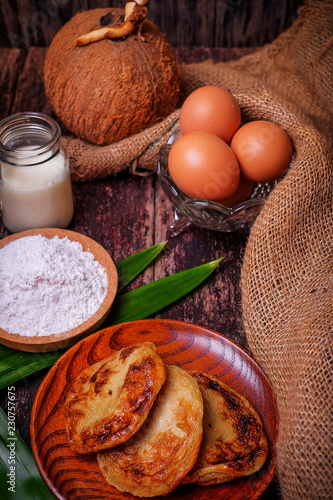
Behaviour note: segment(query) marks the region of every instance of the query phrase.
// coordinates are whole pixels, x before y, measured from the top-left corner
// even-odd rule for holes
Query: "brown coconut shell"
[[[47,52],[44,68],[44,81],[46,94],[56,114],[71,133],[82,139],[98,145],[106,145],[138,133],[169,114],[177,104],[180,87],[180,73],[175,54],[165,37],[152,22],[145,20],[139,34],[137,31],[122,39],[104,39],[80,47],[75,44],[75,38],[105,26],[120,26],[124,20],[124,10],[116,8],[86,10],[77,14],[61,28],[53,40]]]

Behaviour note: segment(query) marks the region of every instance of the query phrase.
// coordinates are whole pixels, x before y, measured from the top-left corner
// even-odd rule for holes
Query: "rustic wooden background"
[[[296,17],[299,7],[304,4],[306,0],[159,0],[150,0],[148,4],[149,10],[149,19],[154,22],[167,37],[170,43],[175,47],[257,47],[273,40],[280,33],[289,26]],[[48,46],[59,29],[67,21],[78,11],[99,7],[123,7],[126,0],[0,0],[0,46],[13,48],[28,49],[32,46]]]

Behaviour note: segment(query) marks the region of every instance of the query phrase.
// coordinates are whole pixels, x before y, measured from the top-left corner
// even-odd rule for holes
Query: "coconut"
[[[100,145],[110,144],[140,132],[166,116],[176,107],[180,88],[180,73],[175,54],[171,46],[153,23],[145,18],[146,7],[139,6],[136,2],[127,2],[125,9],[113,8],[94,9],[78,13],[60,29],[54,38],[47,52],[44,68],[44,81],[46,94],[56,114],[69,131],[81,139]],[[125,13],[127,5],[134,5],[136,10],[142,13],[133,20]]]

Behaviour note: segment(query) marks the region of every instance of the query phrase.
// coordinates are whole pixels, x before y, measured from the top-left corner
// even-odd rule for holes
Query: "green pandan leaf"
[[[164,242],[154,245],[123,260],[116,264],[117,269],[118,273],[118,293],[127,285],[147,267],[161,251],[165,246],[167,242]]]
[[[206,279],[216,268],[222,259],[219,259],[194,268],[174,274],[140,287],[120,296],[116,297],[110,313],[103,326],[104,327],[124,322],[145,318],[163,309],[172,303],[190,292]]]
[[[22,352],[0,345],[0,390],[16,382],[21,379],[47,367],[52,366],[57,359],[66,351],[64,350],[47,353],[36,353]]]
[[[31,500],[55,500],[53,496],[42,479],[37,468],[33,455],[28,447],[14,428],[14,421],[8,419],[4,412],[0,407],[0,498],[4,499]],[[10,411],[14,414],[12,408],[10,400],[8,403],[8,416]]]

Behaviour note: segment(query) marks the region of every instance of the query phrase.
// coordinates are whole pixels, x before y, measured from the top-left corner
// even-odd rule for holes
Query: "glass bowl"
[[[246,229],[250,227],[259,213],[269,194],[278,182],[278,180],[271,183],[262,183],[254,184],[252,192],[246,200],[231,208],[227,207],[215,202],[202,199],[188,197],[185,193],[178,188],[171,178],[168,167],[168,156],[173,143],[182,135],[178,128],[168,139],[165,145],[161,147],[158,157],[157,173],[159,181],[163,190],[167,195],[175,207],[175,222],[170,226],[169,230],[170,236],[175,236],[191,224],[207,229],[224,232],[229,232]]]

